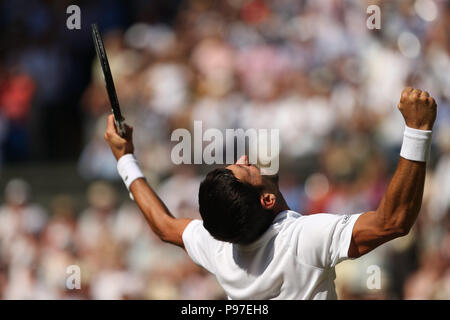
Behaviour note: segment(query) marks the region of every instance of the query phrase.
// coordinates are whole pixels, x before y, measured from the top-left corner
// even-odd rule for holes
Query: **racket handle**
[[[120,121],[114,120],[116,128],[118,134],[123,138],[125,137],[125,127],[123,121]]]

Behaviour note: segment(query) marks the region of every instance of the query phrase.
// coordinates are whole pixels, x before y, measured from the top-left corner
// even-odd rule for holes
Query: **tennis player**
[[[184,248],[194,262],[214,274],[230,299],[337,299],[334,283],[336,264],[344,260],[358,258],[386,242],[408,234],[417,218],[422,202],[426,165],[430,150],[432,131],[437,109],[435,101],[427,92],[409,87],[403,90],[398,107],[406,123],[401,151],[397,168],[379,206],[373,211],[349,215],[324,213],[305,216],[291,210],[280,192],[276,176],[262,176],[259,168],[249,164],[248,158],[244,156],[235,164],[211,171],[202,182],[199,189],[199,209],[202,220],[175,219],[146,181],[133,154],[132,127],[126,126],[126,138],[119,137],[114,126],[113,116],[109,115],[105,138],[118,162],[118,171],[152,229],[161,240]]]

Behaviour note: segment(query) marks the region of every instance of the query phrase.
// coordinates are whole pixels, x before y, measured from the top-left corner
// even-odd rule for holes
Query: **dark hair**
[[[236,178],[231,170],[223,168],[210,171],[200,185],[199,192],[199,208],[203,221],[204,226],[212,236],[218,240],[241,244],[248,244],[259,238],[268,228],[272,222],[274,216],[271,210],[264,209],[260,202],[260,197],[262,189],[241,181]]]

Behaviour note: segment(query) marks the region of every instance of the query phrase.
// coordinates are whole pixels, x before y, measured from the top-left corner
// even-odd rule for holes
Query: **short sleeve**
[[[297,255],[304,263],[321,268],[328,268],[333,267],[341,261],[348,259],[348,250],[350,246],[354,224],[361,214],[345,215],[339,215],[322,213],[302,217],[297,221],[295,226],[298,236],[297,240]]]
[[[215,267],[214,260],[216,249],[219,245],[219,241],[213,238],[210,234],[204,227],[202,221],[198,220],[192,220],[187,226],[184,231],[182,237],[185,248],[190,258],[198,265],[204,268],[210,272],[215,274]]]

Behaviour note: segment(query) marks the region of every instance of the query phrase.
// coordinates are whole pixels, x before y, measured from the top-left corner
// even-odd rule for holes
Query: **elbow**
[[[173,233],[171,229],[171,225],[165,221],[161,221],[157,224],[152,224],[150,225],[152,230],[157,237],[162,241],[166,243],[171,241],[173,237]]]
[[[397,238],[402,237],[408,235],[411,230],[412,226],[409,224],[405,222],[399,222],[401,223],[392,224],[385,227],[385,232],[388,234],[393,238]]]
[[[165,242],[169,242],[169,236],[168,232],[166,232],[158,228],[154,227],[152,227],[152,229],[154,233],[161,241]]]
[[[383,232],[385,236],[393,239],[396,238],[405,236],[409,234],[412,228],[415,219],[410,218],[418,215],[414,213],[408,208],[403,208],[400,210],[396,210],[392,213],[388,214],[386,211],[382,212],[378,211]]]
[[[176,235],[172,229],[171,229],[168,228],[163,231],[158,232],[157,235],[161,241],[165,243],[169,243],[173,244],[176,239]]]
[[[169,235],[165,234],[160,234],[162,235],[158,235],[161,241],[165,243],[172,243],[172,239]]]
[[[402,226],[397,228],[394,233],[395,238],[403,237],[408,235],[411,230],[411,228],[410,227]]]
[[[164,232],[159,230],[160,231],[156,232],[155,233],[159,239],[163,242],[167,243],[170,242],[170,236],[168,232]]]

